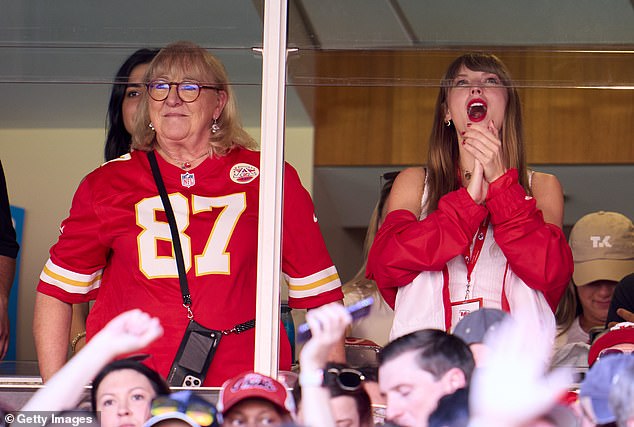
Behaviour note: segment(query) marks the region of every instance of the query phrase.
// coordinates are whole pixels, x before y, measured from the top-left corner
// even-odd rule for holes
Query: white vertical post
[[[278,371],[278,358],[281,252],[282,202],[285,101],[287,4],[286,0],[265,0],[264,5],[263,60],[262,86],[261,147],[258,246],[258,259],[256,313],[256,333],[254,370],[276,378]]]

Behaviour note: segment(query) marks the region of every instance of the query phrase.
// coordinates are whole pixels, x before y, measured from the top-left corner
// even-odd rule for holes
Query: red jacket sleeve
[[[572,253],[562,230],[557,226],[545,222],[541,211],[537,209],[535,199],[526,195],[525,191],[518,181],[518,173],[516,169],[510,169],[507,173],[492,183],[488,191],[486,205],[491,215],[491,222],[494,228],[494,238],[506,257],[513,272],[531,288],[541,291],[554,311],[572,275],[573,267]]]
[[[464,251],[469,245],[480,224],[488,214],[485,207],[475,204],[466,189],[462,188],[447,194],[440,199],[438,209],[420,221],[408,210],[396,210],[387,215],[384,222],[376,236],[368,257],[367,278],[374,279],[387,303],[393,308],[397,287],[410,283],[421,271],[441,271],[448,261]]]

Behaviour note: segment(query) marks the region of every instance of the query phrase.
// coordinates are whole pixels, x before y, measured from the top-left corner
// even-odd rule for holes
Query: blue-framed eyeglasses
[[[168,97],[171,87],[176,85],[178,97],[184,102],[190,103],[195,101],[199,96],[202,89],[211,89],[219,91],[223,89],[217,86],[200,84],[199,83],[183,81],[184,82],[170,82],[162,80],[154,80],[147,84],[148,95],[155,101],[163,101]]]

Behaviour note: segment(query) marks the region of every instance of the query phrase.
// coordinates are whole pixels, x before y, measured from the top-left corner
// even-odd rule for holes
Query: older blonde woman
[[[150,82],[139,107],[131,154],[107,163],[87,176],[76,191],[69,217],[61,223],[62,232],[41,275],[36,302],[34,330],[41,372],[45,380],[64,363],[71,303],[96,300],[87,322],[88,340],[118,313],[133,308],[140,308],[159,319],[165,330],[164,337],[142,351],[152,356],[145,362],[166,377],[191,318],[203,327],[224,333],[202,385],[221,385],[224,380],[253,367],[258,212],[259,198],[259,153],[252,150],[255,141],[240,127],[235,99],[223,66],[213,55],[193,43],[179,42],[162,49],[149,66],[144,80]],[[314,219],[312,202],[293,168],[285,165],[282,267],[289,285],[289,304],[295,308],[311,308],[342,299],[339,278],[325,247],[318,225]],[[157,189],[159,179],[150,167],[153,157],[174,215],[172,231],[166,214],[167,208]],[[290,344],[281,327],[280,364],[282,369],[290,369]],[[182,268],[191,300],[182,289],[172,240],[182,246]]]

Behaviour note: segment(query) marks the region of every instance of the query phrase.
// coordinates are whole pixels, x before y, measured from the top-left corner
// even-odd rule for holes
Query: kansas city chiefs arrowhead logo
[[[252,165],[245,163],[238,163],[233,166],[230,171],[230,177],[232,181],[238,184],[246,184],[251,182],[259,176],[259,169]]]

